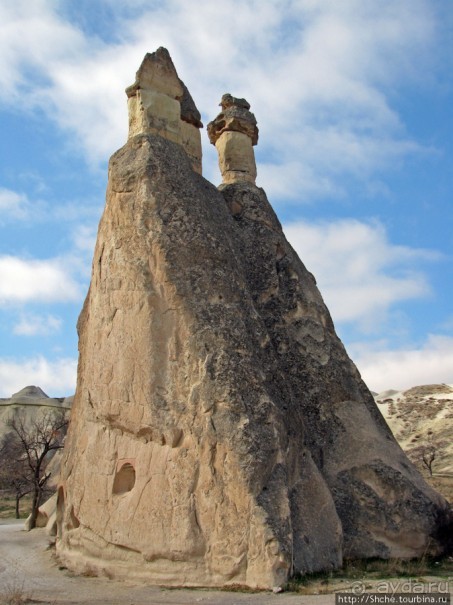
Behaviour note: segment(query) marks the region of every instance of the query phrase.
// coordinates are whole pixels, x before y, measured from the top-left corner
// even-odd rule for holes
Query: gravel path
[[[59,570],[51,549],[48,548],[49,540],[44,530],[37,529],[30,532],[23,531],[23,522],[6,522],[2,520],[0,524],[0,603],[12,590],[17,589],[30,596],[33,601],[42,605],[189,605],[200,604],[208,605],[334,605],[334,595],[307,595],[260,593],[256,594],[232,593],[209,590],[169,590],[153,587],[110,580],[104,578],[76,577],[66,570]]]

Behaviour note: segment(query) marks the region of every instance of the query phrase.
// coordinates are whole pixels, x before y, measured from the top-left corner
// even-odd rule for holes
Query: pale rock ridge
[[[168,51],[164,48],[160,47],[157,51],[146,55],[136,75],[135,83],[127,88],[129,120],[129,138],[141,134],[157,134],[179,144],[184,148],[190,159],[194,170],[200,174],[202,173],[202,159],[201,138],[199,130],[202,126],[201,117],[186,86],[179,78]]]
[[[380,409],[395,436],[406,453],[425,470],[420,452],[420,447],[433,447],[435,451],[435,457],[433,468],[435,475],[453,476],[453,442],[451,437],[453,433],[453,385],[441,384],[416,386],[404,391],[388,390],[378,394],[375,398]]]
[[[27,410],[27,414],[33,414],[33,407],[37,410],[41,407],[70,408],[72,403],[72,399],[62,397],[50,398],[40,387],[34,386],[27,386],[11,396],[10,398],[0,398],[0,436],[4,431],[2,424],[12,414]]]
[[[110,160],[106,207],[99,226],[90,289],[78,322],[80,359],[72,419],[65,447],[57,506],[57,553],[66,566],[77,571],[87,570],[168,585],[217,586],[236,584],[265,587],[281,586],[291,574],[339,567],[344,557],[409,557],[443,551],[443,536],[451,520],[448,504],[428,486],[400,450],[338,337],[314,280],[288,243],[263,190],[243,179],[217,188],[194,172],[189,158],[179,142],[148,132],[135,135]],[[248,111],[245,100],[231,106]]]
[[[38,419],[44,410],[56,410],[64,409],[68,410],[71,408],[73,397],[49,397],[40,387],[31,385],[26,387],[15,393],[9,398],[0,398],[0,439],[4,437],[10,430],[7,423],[14,418],[24,417],[27,424],[31,424]],[[51,466],[52,475],[48,485],[54,487],[57,485],[59,472],[59,462],[61,458],[61,451],[56,451],[50,464]]]
[[[220,170],[223,184],[229,184],[237,182],[246,182],[255,183],[257,172],[253,147],[258,141],[258,130],[255,115],[249,111],[251,105],[244,99],[236,98],[227,93],[222,96],[221,104],[222,111],[214,120],[209,123],[207,129],[210,142],[215,145],[218,152]]]

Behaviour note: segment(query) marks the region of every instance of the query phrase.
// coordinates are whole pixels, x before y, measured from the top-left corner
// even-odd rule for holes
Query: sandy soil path
[[[334,605],[334,595],[306,595],[261,593],[253,594],[231,593],[208,590],[169,590],[100,578],[74,577],[68,571],[59,569],[53,557],[52,550],[48,549],[49,540],[44,530],[23,531],[23,522],[9,522],[0,521],[0,596],[17,587],[29,596],[33,601],[42,605],[191,605],[195,604],[212,605]]]

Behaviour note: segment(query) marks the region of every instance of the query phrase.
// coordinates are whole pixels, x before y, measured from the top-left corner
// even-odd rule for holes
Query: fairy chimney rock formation
[[[182,87],[166,50],[146,57],[129,100],[133,107],[129,141],[110,159],[106,206],[99,226],[90,287],[78,323],[80,357],[71,422],[64,450],[57,504],[57,552],[63,564],[73,570],[148,581],[159,585],[218,586],[237,584],[267,588],[282,585],[293,574],[338,568],[345,558],[410,557],[447,552],[451,531],[451,514],[448,504],[430,488],[397,444],[337,335],[314,279],[289,244],[263,190],[252,184],[252,170],[245,174],[242,156],[224,172],[227,182],[218,189],[195,171],[178,134],[184,102]],[[252,148],[258,133],[246,102],[224,96],[222,116],[209,128],[220,150]]]
[[[157,51],[146,55],[136,75],[135,83],[127,88],[129,120],[129,139],[139,134],[156,134],[181,145],[189,156],[194,170],[200,174],[202,173],[202,155],[200,129],[203,125],[200,114],[187,88],[179,78],[168,51],[164,48],[160,47]]]
[[[227,93],[223,95],[220,105],[222,109],[221,113],[208,125],[207,129],[210,142],[215,145],[218,152],[220,170],[222,175],[223,184],[229,184],[239,182],[255,183],[257,173],[253,147],[258,141],[258,131],[257,124],[254,114],[250,112],[250,104],[244,99],[236,98]]]

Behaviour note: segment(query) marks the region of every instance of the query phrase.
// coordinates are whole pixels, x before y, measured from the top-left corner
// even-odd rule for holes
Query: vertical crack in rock
[[[451,516],[448,504],[424,482],[396,443],[338,337],[315,282],[286,239],[263,190],[256,187],[253,149],[259,133],[248,102],[224,94],[221,113],[207,129],[218,150],[223,182],[219,190],[201,176],[200,116],[164,48],[145,57],[134,85],[127,90],[130,129],[128,142],[110,160],[106,207],[99,226],[91,284],[78,324],[80,358],[77,387],[64,454],[58,509],[57,555],[73,570],[96,569],[120,577],[139,578],[161,585],[214,586],[237,584],[268,588],[282,585],[291,574],[338,568],[345,557],[412,557],[443,552]]]

